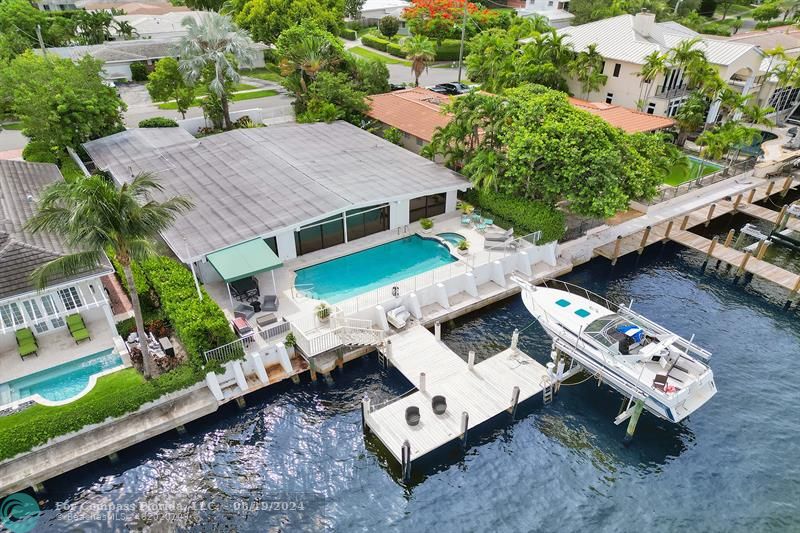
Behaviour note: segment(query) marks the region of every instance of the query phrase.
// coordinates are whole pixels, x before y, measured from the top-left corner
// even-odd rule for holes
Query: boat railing
[[[577,285],[554,278],[545,278],[540,284],[547,288],[559,290],[563,290],[569,293],[582,297],[599,304],[609,309],[614,312],[617,312],[621,306],[613,302],[602,296]]]

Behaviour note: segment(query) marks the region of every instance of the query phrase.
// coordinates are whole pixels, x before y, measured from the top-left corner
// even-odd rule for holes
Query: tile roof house
[[[656,22],[654,14],[642,12],[635,15],[622,15],[580,25],[557,30],[576,51],[582,51],[594,44],[604,59],[603,72],[608,78],[604,86],[588,95],[587,100],[605,102],[635,109],[640,99],[644,100],[642,108],[648,113],[672,117],[689,94],[682,70],[676,67],[653,81],[654,87],[643,87],[641,78],[638,74],[648,55],[654,52],[667,53],[683,41],[696,38],[701,39],[696,46],[704,52],[709,62],[717,68],[721,77],[738,92],[746,94],[758,91],[764,54],[756,45],[737,41],[704,37],[674,21]],[[579,95],[584,95],[578,80],[571,78],[568,82],[571,93]],[[711,123],[718,118],[719,105],[712,105],[708,119]]]
[[[387,127],[394,127],[405,134],[401,145],[417,154],[424,145],[430,142],[437,128],[442,127],[449,123],[452,117],[441,112],[442,106],[450,102],[452,97],[433,92],[427,89],[417,87],[383,94],[369,96],[370,110],[366,114]],[[629,133],[655,131],[671,127],[675,124],[672,119],[640,112],[617,105],[585,101],[574,98],[568,98],[572,105],[603,119],[611,125],[620,128]]]

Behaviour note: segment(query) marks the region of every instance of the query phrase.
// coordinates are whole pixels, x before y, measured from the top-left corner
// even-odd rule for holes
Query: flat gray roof
[[[45,163],[36,163],[0,160],[0,300],[36,290],[30,280],[31,275],[36,268],[70,252],[58,236],[46,233],[32,233],[26,230],[24,226],[35,211],[37,198],[45,188],[56,181],[61,181],[62,177],[56,165]],[[59,284],[70,279],[82,277],[94,273],[100,274],[111,271],[110,264],[105,260],[96,270],[83,273],[79,276],[54,278],[49,281],[51,285]]]
[[[469,188],[470,184],[463,176],[348,123],[339,121],[329,124],[285,124],[253,129],[241,129],[196,139],[182,129],[170,128],[130,130],[83,144],[97,167],[110,172],[119,183],[129,181],[134,174],[147,171],[155,173],[165,189],[161,197],[185,195],[195,203],[195,208],[180,218],[163,236],[182,261],[196,260],[214,251],[255,238],[270,236],[288,228],[295,228],[347,209],[412,198],[444,191]]]

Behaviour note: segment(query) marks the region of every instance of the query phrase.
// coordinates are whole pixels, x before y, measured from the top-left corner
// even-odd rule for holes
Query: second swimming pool
[[[354,296],[456,261],[445,245],[435,240],[414,235],[296,271],[295,285],[304,292],[308,293],[315,298],[335,303]]]

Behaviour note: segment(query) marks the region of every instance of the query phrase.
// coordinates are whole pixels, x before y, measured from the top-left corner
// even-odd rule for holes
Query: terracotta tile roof
[[[437,127],[443,127],[449,123],[451,115],[441,114],[441,106],[450,102],[450,97],[419,87],[369,96],[371,107],[368,116],[383,123],[428,142],[431,140]]]
[[[603,119],[611,125],[620,128],[628,133],[645,132],[654,131],[667,128],[674,125],[674,120],[662,116],[654,115],[630,109],[616,105],[597,102],[591,102],[570,97],[569,100],[572,105],[599,117]]]

